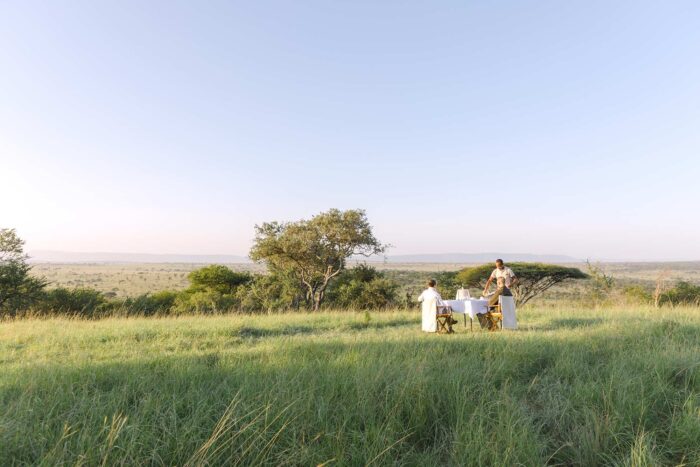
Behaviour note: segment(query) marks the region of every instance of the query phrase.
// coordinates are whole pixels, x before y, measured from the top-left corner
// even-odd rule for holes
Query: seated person
[[[505,266],[502,259],[496,259],[496,269],[494,269],[486,283],[483,293],[484,297],[487,297],[491,283],[495,278],[497,287],[496,291],[489,299],[489,311],[499,304],[499,296],[513,296],[509,288],[517,284],[518,280],[512,270]],[[490,329],[496,324],[487,316],[481,314],[476,316],[478,316],[481,326]]]
[[[422,292],[418,299],[419,302],[423,302],[424,300],[431,299],[436,299],[437,305],[439,307],[444,307],[445,305],[440,294],[436,289],[436,282],[434,279],[430,279],[427,283],[428,288]]]
[[[418,299],[419,303],[428,300],[435,299],[438,311],[438,313],[445,312],[449,310],[449,306],[444,302],[440,294],[436,289],[436,282],[434,279],[430,279],[427,284],[428,288],[422,292]],[[448,323],[451,325],[457,323],[457,321],[451,318]]]

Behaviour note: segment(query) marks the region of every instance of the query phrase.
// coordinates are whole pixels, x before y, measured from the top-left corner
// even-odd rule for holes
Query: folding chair
[[[437,333],[453,333],[452,324],[453,323],[452,310],[448,307],[438,307],[443,309],[436,314]]]
[[[502,324],[503,316],[501,302],[501,297],[499,297],[499,303],[491,307],[491,308],[487,314],[487,319],[491,320],[492,326],[490,330],[493,331],[498,330],[500,324],[500,329],[502,329]]]

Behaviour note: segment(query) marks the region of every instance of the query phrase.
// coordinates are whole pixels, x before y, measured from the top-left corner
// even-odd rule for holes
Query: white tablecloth
[[[466,300],[444,300],[445,303],[451,306],[453,312],[467,314],[471,319],[475,318],[477,314],[483,314],[488,312],[488,300],[482,299],[468,299]]]

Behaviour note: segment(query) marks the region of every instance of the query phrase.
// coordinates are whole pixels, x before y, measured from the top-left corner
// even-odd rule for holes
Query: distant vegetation
[[[263,265],[246,271],[235,270],[223,265],[212,265],[190,270],[183,266],[150,266],[149,272],[135,268],[131,278],[106,280],[106,284],[129,282],[135,289],[149,292],[118,296],[111,284],[98,290],[102,277],[82,281],[76,273],[56,287],[43,277],[34,275],[23,249],[24,244],[13,229],[0,229],[0,317],[35,315],[46,316],[58,314],[94,318],[110,316],[143,316],[243,312],[248,313],[329,309],[373,310],[415,307],[415,299],[428,277],[434,277],[443,296],[450,299],[461,286],[471,288],[475,295],[479,294],[493,267],[490,263],[456,271],[430,272],[381,270],[366,264],[347,267],[351,255],[381,253],[385,247],[375,238],[363,210],[344,211],[332,210],[305,221],[286,223],[268,223],[256,227],[257,237],[250,255]],[[700,304],[700,286],[687,281],[671,282],[665,272],[657,273],[653,281],[619,281],[599,265],[589,264],[587,274],[577,268],[537,263],[507,263],[521,280],[513,289],[518,305],[522,306],[556,288],[556,294],[571,303],[580,300],[593,305],[630,303],[663,306]],[[148,286],[153,275],[159,278],[153,285],[177,285],[171,290],[158,290]]]
[[[278,275],[239,273],[221,265],[211,265],[191,272],[188,276],[190,287],[180,291],[163,291],[124,298],[107,298],[105,294],[89,288],[59,288],[43,291],[27,307],[31,315],[44,315],[61,314],[91,318],[111,316],[139,316],[224,313],[229,312],[255,312],[284,311],[292,309],[305,309],[302,289],[295,287],[296,283]],[[325,307],[339,309],[370,309],[374,310],[400,306],[397,283],[386,278],[384,273],[364,264],[343,271],[328,290]]]
[[[2,230],[2,263],[0,289],[0,309],[3,315],[14,316],[20,313],[39,315],[64,314],[93,318],[117,315],[160,315],[194,313],[218,313],[234,311],[252,312],[309,309],[318,311],[322,305],[335,308],[379,309],[398,305],[397,296],[398,285],[370,266],[360,265],[347,270],[347,261],[351,256],[380,254],[385,249],[375,237],[364,212],[360,210],[331,210],[309,219],[290,223],[267,223],[256,227],[257,236],[250,257],[267,265],[267,274],[234,271],[224,265],[210,265],[188,273],[189,287],[179,291],[163,291],[124,298],[118,298],[87,287],[46,289],[46,281],[31,276],[22,242],[13,230]]]

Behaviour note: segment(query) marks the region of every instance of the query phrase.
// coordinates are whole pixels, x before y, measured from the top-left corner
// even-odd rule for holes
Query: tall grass
[[[561,308],[530,308],[520,313],[520,331],[490,333],[459,328],[456,335],[424,335],[415,312],[299,314],[168,318],[116,318],[94,321],[59,319],[0,322],[0,457],[3,465],[136,465],[383,465],[389,463],[416,465],[700,465],[700,309],[674,309],[672,314],[650,308],[577,309]]]

